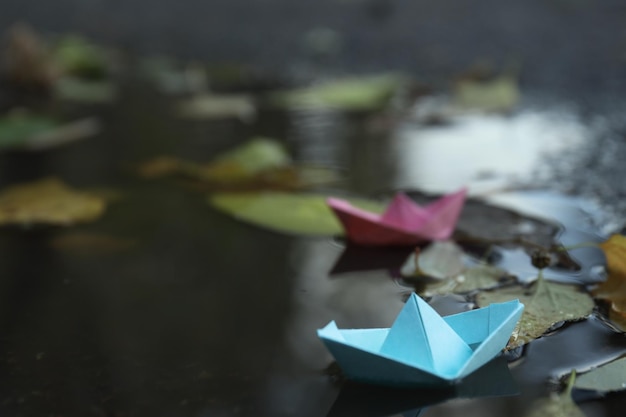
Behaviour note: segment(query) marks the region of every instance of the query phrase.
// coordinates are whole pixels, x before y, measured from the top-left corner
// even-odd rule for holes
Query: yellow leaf
[[[594,296],[600,299],[604,299],[610,301],[612,310],[622,316],[626,315],[626,236],[614,234],[606,241],[599,245],[605,255],[607,263],[608,278],[593,291]]]
[[[106,205],[103,199],[73,189],[67,186],[59,180],[54,178],[49,178],[10,187],[0,194],[0,224],[24,224],[41,223],[65,225],[97,219],[104,211]]]

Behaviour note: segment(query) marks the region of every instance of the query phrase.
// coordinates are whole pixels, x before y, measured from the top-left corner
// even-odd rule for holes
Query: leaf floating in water
[[[23,87],[47,90],[52,87],[59,74],[59,71],[54,61],[50,56],[45,44],[37,33],[29,26],[23,23],[19,23],[12,26],[8,31],[2,52],[2,59],[6,78],[15,85]]]
[[[604,392],[619,391],[626,389],[626,358],[622,358],[609,363],[608,363],[583,374],[578,377],[574,385],[575,388]]]
[[[105,202],[101,199],[85,193],[77,191],[67,186],[57,179],[50,178],[10,187],[0,193],[0,224],[13,224],[28,225],[36,223],[41,223],[61,225],[69,225],[75,223],[92,221],[101,216],[105,209]]]
[[[463,294],[479,290],[488,290],[501,285],[502,278],[507,277],[511,277],[505,270],[489,265],[478,265],[469,268],[458,275],[444,280],[426,284],[425,288],[420,293],[425,296],[444,295],[452,293],[457,294]]]
[[[530,289],[517,285],[513,287],[504,288],[478,294],[476,301],[480,307],[495,303],[517,299],[525,305],[524,312],[507,347],[511,349],[525,344],[541,336],[556,323],[563,321],[573,321],[582,319],[589,315],[593,309],[594,303],[592,299],[588,294],[581,292],[578,286],[565,284],[552,283],[544,280],[541,273],[538,278],[532,285]]]
[[[406,77],[396,74],[385,74],[376,76],[340,79],[321,83],[309,87],[274,93],[271,97],[271,101],[277,105],[287,107],[333,107],[345,110],[374,110],[386,106],[394,95],[404,86],[408,84]]]
[[[575,371],[572,371],[566,388],[564,392],[560,394],[553,394],[548,398],[538,401],[533,404],[532,411],[525,416],[527,417],[585,417],[585,415],[571,398],[571,394],[572,388],[576,379],[576,375]]]
[[[326,203],[327,196],[311,194],[299,194],[272,192],[264,192],[260,193],[224,193],[212,195],[209,199],[210,204],[217,209],[243,221],[278,232],[290,234],[316,236],[331,236],[343,234],[343,229]],[[386,205],[372,201],[357,199],[350,199],[351,204],[371,211],[382,212]]]
[[[90,103],[106,103],[114,100],[117,93],[116,89],[113,83],[109,81],[103,81],[85,80],[74,77],[62,77],[54,84],[55,95],[62,100]]]
[[[66,234],[53,238],[50,245],[57,250],[65,251],[80,255],[97,255],[113,253],[130,249],[137,244],[136,240],[101,234],[80,232],[82,233],[76,233]]]
[[[151,58],[143,58],[140,63],[140,71],[145,77],[155,84],[160,91],[166,94],[174,94],[197,93],[207,90],[208,84],[206,69],[198,65],[192,64],[183,65],[168,57],[153,57]]]
[[[607,300],[611,302],[611,307],[610,318],[623,329],[626,329],[626,296],[626,236],[614,234],[606,241],[599,245],[605,255],[607,262],[608,278],[593,291],[593,295],[597,298]]]
[[[5,149],[44,150],[56,147],[68,143],[86,138],[93,135],[98,132],[100,127],[98,121],[94,118],[87,118],[64,124],[59,123],[53,119],[46,117],[20,113],[10,115],[0,119],[0,149]]]
[[[146,178],[155,178],[173,175],[178,175],[205,183],[214,189],[227,190],[273,189],[299,189],[337,182],[339,178],[333,170],[324,167],[304,166],[293,165],[290,157],[281,144],[273,140],[264,138],[256,138],[237,148],[223,154],[211,162],[204,164],[189,162],[172,157],[158,157],[139,166],[139,173]]]
[[[503,112],[511,110],[519,100],[519,92],[516,79],[511,75],[503,75],[489,80],[462,80],[458,82],[455,88],[455,105],[462,109],[489,112]]]
[[[81,36],[75,35],[67,35],[60,39],[52,50],[53,57],[55,62],[59,67],[63,74],[88,79],[101,79],[107,76],[109,72],[109,61],[105,49]]]
[[[462,294],[478,290],[491,289],[500,285],[502,278],[511,276],[504,270],[487,264],[482,264],[466,267],[465,262],[465,254],[461,248],[453,242],[434,242],[421,252],[417,249],[415,254],[409,257],[401,269],[402,276],[408,279],[415,278],[419,279],[422,286],[417,291],[420,295],[429,297],[435,295]]]
[[[244,120],[248,120],[255,116],[256,110],[255,103],[250,95],[240,94],[222,95],[224,94],[205,94],[196,96],[180,103],[178,107],[178,113],[180,117],[195,119],[222,119],[235,117]]]
[[[31,115],[19,113],[20,114],[11,114],[0,119],[0,148],[6,148],[17,147],[23,145],[27,142],[34,136],[52,130],[58,125],[57,121],[51,118]]]
[[[423,274],[433,278],[442,279],[458,276],[465,267],[463,258],[464,254],[463,250],[453,242],[449,241],[433,242],[423,251],[417,255],[417,270]]]

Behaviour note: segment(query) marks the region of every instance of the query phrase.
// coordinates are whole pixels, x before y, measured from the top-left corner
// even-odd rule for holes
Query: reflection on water
[[[396,389],[346,382],[341,389],[340,393],[326,417],[349,417],[353,416],[370,417],[381,417],[400,413],[404,416],[414,416],[421,415],[425,408],[437,403],[454,398],[468,398],[510,396],[519,394],[518,388],[508,368],[506,360],[501,356],[488,363],[456,385],[444,388]]]
[[[572,115],[563,112],[527,110],[510,116],[500,115],[469,115],[454,120],[448,124],[437,126],[424,126],[407,123],[399,129],[392,141],[390,158],[398,165],[394,182],[397,188],[417,188],[425,191],[443,193],[468,185],[474,194],[503,188],[512,184],[528,182],[545,158],[579,146],[589,137],[587,129],[583,123]]]

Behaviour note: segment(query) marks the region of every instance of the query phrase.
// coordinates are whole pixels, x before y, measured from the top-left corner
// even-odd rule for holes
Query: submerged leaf
[[[79,255],[89,255],[93,254],[98,255],[113,253],[130,249],[138,243],[134,239],[118,237],[102,234],[80,232],[78,233],[65,234],[54,238],[50,243],[52,247],[58,250],[70,252]]]
[[[538,278],[529,289],[519,285],[480,293],[476,299],[477,304],[482,307],[495,303],[518,299],[525,305],[524,312],[507,346],[510,349],[523,345],[541,336],[556,323],[563,321],[569,321],[580,320],[590,314],[594,306],[593,300],[588,294],[581,292],[578,286],[565,284],[561,284],[545,281],[540,273]]]
[[[575,383],[574,387],[581,389],[593,390],[603,392],[620,391],[626,389],[626,358],[621,358],[594,369],[578,377]]]
[[[528,417],[585,417],[585,415],[571,398],[571,394],[572,388],[576,379],[576,375],[575,371],[572,371],[566,388],[562,394],[553,394],[548,398],[537,401],[533,406],[531,412],[526,415]]]
[[[10,187],[0,193],[0,224],[18,224],[27,225],[35,223],[41,223],[67,225],[74,223],[91,221],[101,216],[105,209],[105,202],[101,199],[85,193],[77,191],[67,186],[57,179],[50,178]]]
[[[343,229],[333,213],[326,203],[327,196],[311,194],[293,194],[274,192],[265,192],[261,193],[224,193],[212,195],[209,199],[210,205],[240,220],[278,232],[290,234],[317,236],[330,236],[343,234]],[[380,212],[384,210],[385,205],[372,201],[357,199],[350,199],[351,204],[371,211]]]
[[[294,90],[274,93],[271,98],[275,104],[287,107],[334,107],[346,110],[369,110],[384,107],[392,97],[408,80],[399,74],[385,74],[376,76],[340,79],[322,83],[308,87]]]

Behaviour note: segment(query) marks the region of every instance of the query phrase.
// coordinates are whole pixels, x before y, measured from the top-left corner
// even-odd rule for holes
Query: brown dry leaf
[[[77,233],[66,234],[53,238],[50,245],[57,250],[66,251],[78,254],[106,254],[126,250],[131,248],[137,244],[136,240],[102,234],[81,232]]]
[[[72,189],[56,178],[47,178],[10,187],[0,193],[0,224],[18,224],[27,225],[35,223],[42,223],[62,225],[69,225],[74,223],[91,221],[99,217],[105,211],[105,203],[103,199]]]
[[[31,27],[25,24],[19,23],[11,27],[8,33],[3,53],[5,64],[5,69],[7,77],[14,83],[21,86],[47,89],[52,87],[59,74],[59,72],[54,63],[52,58],[49,53],[45,44]]]

